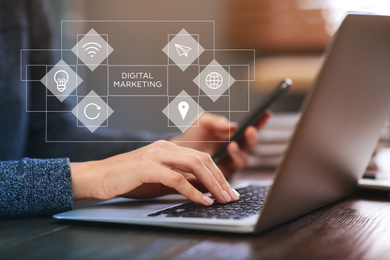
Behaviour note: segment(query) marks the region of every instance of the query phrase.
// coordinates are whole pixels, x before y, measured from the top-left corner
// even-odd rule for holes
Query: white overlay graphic
[[[21,59],[20,79],[26,82],[27,89],[30,82],[41,82],[47,89],[46,95],[47,101],[56,98],[61,102],[67,99],[75,104],[71,111],[58,111],[52,102],[47,102],[46,107],[40,110],[32,110],[29,105],[30,99],[26,98],[27,112],[39,112],[46,113],[46,142],[95,142],[88,140],[49,140],[47,132],[50,127],[48,113],[72,113],[77,119],[77,127],[85,127],[93,134],[99,127],[109,127],[109,117],[115,112],[108,104],[118,98],[147,97],[153,97],[167,100],[167,106],[161,111],[167,118],[167,128],[177,128],[183,133],[190,127],[199,127],[193,124],[204,111],[224,113],[230,120],[230,113],[249,112],[249,96],[250,82],[254,81],[255,61],[255,50],[239,49],[215,49],[215,21],[204,21],[136,20],[112,20],[76,21],[68,20],[61,23],[61,49],[55,50],[21,49]],[[160,54],[166,57],[165,62],[158,62],[154,64],[136,64],[130,59],[128,64],[112,64],[108,58],[114,51],[109,42],[109,37],[118,39],[118,33],[122,34],[142,36],[133,32],[143,31],[143,27],[151,24],[162,25],[166,24],[165,38],[155,39],[161,42]],[[28,64],[30,54],[46,52],[58,52],[60,57],[55,64]],[[106,84],[106,91],[84,91],[86,85],[94,90],[94,85],[84,84],[80,75],[85,76],[85,68],[90,71],[88,77],[94,77],[94,73],[100,77],[106,74],[106,82],[98,82],[102,85]],[[222,63],[219,57],[224,53],[246,54],[248,62],[236,64]],[[63,40],[65,26],[72,28],[78,28],[73,37],[74,41],[65,47]],[[176,82],[176,77],[186,78],[187,84],[181,86],[181,91],[174,90],[170,87]],[[123,45],[124,49],[117,50],[114,52],[137,52],[131,45]],[[232,96],[238,95],[245,99],[239,105]],[[41,78],[34,76],[37,69],[45,72]],[[158,52],[151,50],[156,58],[160,58]],[[172,24],[176,24],[178,29],[170,29]],[[140,142],[137,140],[122,140],[126,142]],[[195,86],[187,92],[187,86]],[[209,28],[210,33],[205,33],[205,28]],[[72,26],[76,23],[84,26]],[[130,32],[125,30],[131,28]],[[154,140],[144,140],[149,142]]]
[[[189,51],[193,48],[182,45],[178,44],[175,44],[176,49],[179,55],[179,56],[183,56],[184,55],[185,57],[189,57],[188,56]]]

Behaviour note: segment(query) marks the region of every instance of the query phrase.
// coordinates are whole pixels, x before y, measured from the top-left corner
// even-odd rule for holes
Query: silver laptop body
[[[171,218],[164,216],[149,217],[148,214],[182,202],[182,198],[176,195],[150,200],[138,200],[119,198],[91,206],[54,215],[58,219],[136,224],[243,233],[260,232],[303,215],[307,213],[344,198],[354,190],[367,165],[378,140],[379,134],[390,111],[390,16],[360,14],[348,14],[327,48],[324,64],[316,79],[303,107],[301,118],[291,139],[283,160],[278,168],[261,213],[247,218],[237,220],[233,219]]]

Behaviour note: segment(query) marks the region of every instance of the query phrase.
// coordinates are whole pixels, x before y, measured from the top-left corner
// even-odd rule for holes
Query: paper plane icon
[[[188,55],[188,53],[192,48],[182,45],[178,44],[175,44],[176,49],[179,55],[179,56],[183,56],[183,54],[186,58]]]

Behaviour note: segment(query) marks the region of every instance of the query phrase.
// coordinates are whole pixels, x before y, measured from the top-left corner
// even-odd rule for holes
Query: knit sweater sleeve
[[[49,215],[60,212],[72,209],[73,207],[72,190],[70,168],[69,160],[67,158],[55,159],[36,159],[24,158],[24,159],[12,161],[0,161],[0,218],[25,217],[32,217]]]

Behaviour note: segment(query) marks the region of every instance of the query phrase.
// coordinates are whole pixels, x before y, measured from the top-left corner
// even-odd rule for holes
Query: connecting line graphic
[[[203,112],[226,113],[229,121],[232,113],[244,113],[249,112],[250,104],[250,82],[255,82],[255,49],[215,49],[215,21],[204,20],[65,20],[61,22],[61,49],[22,49],[20,53],[20,80],[26,82],[26,96],[30,93],[31,84],[43,84],[46,88],[46,99],[45,110],[31,110],[26,97],[26,112],[46,113],[46,142],[108,142],[106,141],[68,140],[50,140],[48,136],[49,121],[48,114],[53,113],[72,113],[77,119],[77,127],[87,128],[92,133],[101,127],[108,127],[110,115],[115,112],[109,105],[109,99],[143,97],[163,98],[167,100],[167,106],[161,111],[167,118],[167,127],[172,127],[184,132],[190,127],[199,127],[193,124]],[[122,51],[118,49],[114,50],[109,43],[109,35],[114,34],[124,28],[138,26],[142,29],[146,26],[155,25],[166,26],[166,44],[161,43],[163,53],[167,58],[166,64],[111,64],[109,60],[110,53]],[[78,74],[86,68],[99,77],[104,75],[108,78],[105,82],[106,95],[98,95],[92,90],[86,95],[79,95],[83,80]],[[197,95],[189,95],[184,88],[178,95],[172,95],[170,88],[170,83],[175,81],[176,76],[183,77],[176,71],[177,67],[184,73],[187,69],[191,72],[186,75],[192,75],[194,66],[198,74],[188,77],[188,82],[197,85]],[[41,53],[50,52],[54,54],[58,53],[61,58],[56,64],[27,64],[27,58],[32,52]],[[60,103],[67,99],[74,99],[78,104],[70,111],[51,110],[48,99],[58,99]],[[228,53],[242,54],[249,58],[247,63],[235,64],[222,64],[218,61],[220,56]],[[75,24],[82,24],[81,29],[73,34],[73,46],[65,47],[64,34],[67,27],[76,28]],[[106,33],[98,32],[93,28],[100,28],[103,23],[107,27],[112,26],[116,29]],[[238,93],[243,94],[247,97],[239,102],[233,96]],[[122,140],[114,142],[140,142],[133,140]],[[207,40],[210,34],[204,34],[208,29],[211,33],[211,41]],[[172,34],[172,25],[177,29],[176,34]],[[39,70],[44,72],[45,76],[35,72]],[[238,102],[246,105],[237,107]],[[215,140],[207,142],[225,142]],[[150,142],[154,140],[146,140],[142,142]]]

